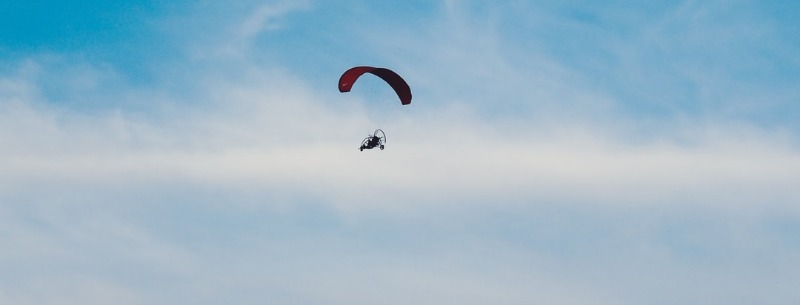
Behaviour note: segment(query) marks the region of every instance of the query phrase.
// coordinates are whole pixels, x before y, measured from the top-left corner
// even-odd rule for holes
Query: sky
[[[11,1],[0,2],[0,304],[715,304],[800,304],[800,122],[800,3],[795,1],[420,1],[184,1]],[[374,77],[361,78],[349,93],[337,92],[340,73],[357,65],[388,67],[404,77],[415,95],[411,105],[402,106],[387,85]],[[379,127],[387,133],[386,150],[357,151],[360,141]]]

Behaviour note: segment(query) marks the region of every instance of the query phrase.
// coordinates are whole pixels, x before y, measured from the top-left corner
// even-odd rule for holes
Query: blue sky
[[[800,302],[800,189],[799,107],[800,97],[800,7],[791,1],[559,1],[234,1],[147,1],[107,2],[6,1],[0,9],[0,304],[411,304],[788,304]],[[415,94],[411,106],[401,106],[385,84],[365,77],[346,95],[335,90],[339,74],[353,65],[388,66],[405,77]],[[385,151],[357,151],[361,139],[377,127],[386,131],[389,140]]]

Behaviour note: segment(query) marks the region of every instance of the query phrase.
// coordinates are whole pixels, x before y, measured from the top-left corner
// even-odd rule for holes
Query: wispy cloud
[[[224,60],[232,60],[246,58],[252,53],[252,45],[259,35],[268,32],[273,32],[284,29],[286,18],[295,13],[311,9],[311,4],[307,1],[274,1],[267,3],[261,3],[250,1],[233,4],[221,4],[209,2],[201,2],[189,5],[185,13],[176,15],[156,23],[174,40],[179,43],[179,48],[194,60],[198,61],[219,59]]]

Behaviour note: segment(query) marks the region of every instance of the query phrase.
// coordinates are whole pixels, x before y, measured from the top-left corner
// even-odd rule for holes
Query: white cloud
[[[248,75],[255,80],[245,85],[220,81],[203,90],[210,93],[207,101],[198,101],[199,108],[188,112],[155,115],[171,119],[158,121],[111,111],[100,114],[84,114],[17,102],[3,112],[4,185],[26,190],[25,184],[70,182],[78,185],[145,183],[149,180],[263,189],[284,188],[313,193],[347,209],[388,205],[408,205],[407,200],[423,203],[465,200],[487,202],[510,200],[602,202],[609,205],[686,204],[716,205],[722,209],[754,205],[787,207],[800,197],[791,182],[800,178],[800,157],[789,133],[783,136],[754,126],[673,124],[674,131],[639,142],[617,133],[621,127],[569,122],[503,122],[493,119],[483,119],[460,106],[429,109],[437,114],[395,113],[381,124],[390,139],[386,151],[357,152],[356,148],[362,136],[377,126],[364,110],[339,101],[324,101],[332,96],[314,91],[302,84],[280,79],[279,74],[259,72]],[[26,99],[25,94],[10,90],[13,99]],[[382,193],[388,197],[381,202],[371,202]]]

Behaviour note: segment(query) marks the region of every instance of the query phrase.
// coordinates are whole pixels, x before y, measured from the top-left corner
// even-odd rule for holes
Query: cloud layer
[[[224,10],[204,2],[153,23],[174,45],[164,58],[141,63],[159,67],[157,75],[138,80],[123,64],[95,61],[77,54],[35,54],[3,65],[0,85],[0,233],[0,303],[23,304],[325,303],[330,304],[552,303],[573,304],[676,304],[680,303],[785,304],[800,299],[798,220],[800,161],[796,128],[776,110],[798,96],[788,85],[798,77],[792,73],[771,83],[721,77],[732,70],[685,69],[661,70],[664,66],[626,53],[655,49],[649,56],[685,63],[705,60],[661,46],[684,42],[674,48],[703,51],[674,26],[691,20],[699,26],[742,11],[740,7],[720,12],[691,1],[673,7],[641,9],[630,15],[589,6],[579,9],[516,2],[504,7],[457,2],[407,9],[396,15],[364,14],[403,8],[354,2],[347,18],[325,14],[326,4],[244,4]],[[392,93],[369,81],[349,94],[335,93],[335,80],[353,56],[396,68],[412,82],[416,98],[410,107],[393,106]],[[758,48],[749,39],[782,34],[756,15],[747,15],[761,25],[743,39],[700,31],[695,34]],[[359,141],[377,127],[388,135],[387,150],[358,152]],[[571,37],[553,40],[546,29],[563,29]],[[571,49],[571,43],[596,47],[600,54]],[[768,60],[794,67],[793,55]],[[408,28],[392,16],[417,19]],[[530,40],[518,39],[509,29],[522,30]],[[722,110],[715,115],[699,109],[711,105]],[[740,29],[722,21],[719,32]],[[700,93],[685,95],[683,83]],[[762,97],[775,102],[766,106],[757,104]],[[326,22],[331,31],[313,30]],[[307,43],[290,37],[303,33]],[[786,50],[765,44],[766,50]],[[737,94],[720,96],[728,88]]]

